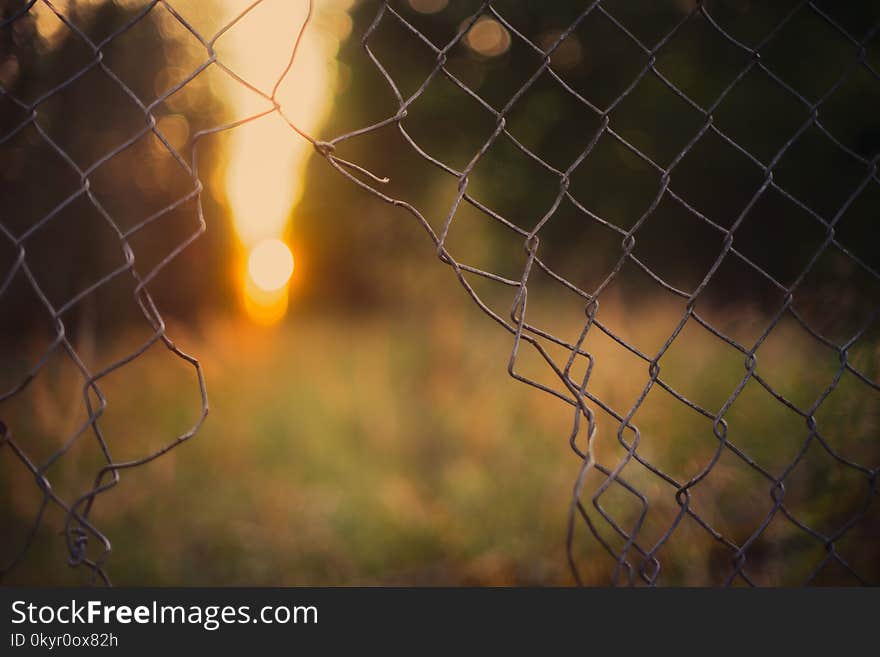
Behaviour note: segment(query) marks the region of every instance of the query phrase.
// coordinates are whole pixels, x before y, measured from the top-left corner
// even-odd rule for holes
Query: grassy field
[[[283,326],[264,330],[237,319],[214,318],[191,331],[170,327],[181,348],[199,354],[207,379],[212,412],[196,438],[149,465],[124,472],[119,486],[98,499],[92,518],[114,543],[108,571],[117,585],[516,584],[571,584],[565,551],[567,509],[580,462],[567,445],[573,411],[562,402],[511,379],[505,371],[513,338],[462,301],[451,306],[426,304],[396,317],[293,314]],[[109,405],[101,424],[116,459],[147,454],[192,425],[201,410],[194,370],[157,348],[103,381]],[[708,464],[718,444],[711,422],[655,387],[633,420],[640,430],[639,454],[683,482]],[[45,458],[82,419],[81,396],[71,368],[58,359],[3,413],[6,423],[34,459]],[[814,443],[787,482],[786,501],[801,521],[831,534],[857,511],[867,489],[865,476],[834,461]],[[777,475],[797,453],[807,434],[805,422],[751,381],[726,416],[731,440],[769,471]],[[755,531],[772,506],[770,483],[727,451],[711,474],[694,492],[694,508],[733,541],[742,543]],[[717,412],[744,374],[743,357],[691,324],[661,363],[662,377],[691,400]],[[848,374],[816,416],[823,436],[849,459],[877,468],[878,397]],[[786,323],[760,354],[759,370],[792,400],[808,404],[834,378],[836,359],[817,356],[805,335]],[[749,551],[749,573],[762,584],[795,584],[823,559],[824,545],[778,515]],[[730,570],[730,553],[694,522],[686,519],[660,553],[663,583],[720,583]],[[597,358],[589,389],[620,413],[630,408],[648,379],[647,366],[595,331],[585,345]],[[59,512],[51,512],[23,562],[6,577],[9,584],[82,581],[82,572],[66,568]],[[2,557],[15,553],[39,501],[39,493],[7,448],[0,449],[2,523],[13,530]],[[677,511],[673,488],[633,462],[623,472],[652,502],[639,543],[649,546],[660,537]],[[57,493],[71,496],[87,486],[101,457],[86,435],[48,473]],[[876,499],[868,516],[837,546],[841,554],[873,577],[877,574],[880,516]],[[636,316],[605,316],[647,351],[662,343],[678,316],[668,308],[646,308]],[[576,550],[583,577],[590,583],[607,583],[613,562],[581,528]],[[601,462],[612,465],[625,453],[616,439],[617,423],[600,411],[596,448]],[[624,526],[631,526],[638,514],[631,498],[612,488],[602,502]],[[761,321],[743,312],[726,322],[732,330],[748,331]],[[527,350],[519,364],[522,370],[551,381]],[[818,582],[849,583],[848,575],[832,566]],[[113,356],[85,343],[81,351],[98,362]],[[139,337],[111,349],[123,354]],[[597,472],[588,479],[587,490],[600,482]]]

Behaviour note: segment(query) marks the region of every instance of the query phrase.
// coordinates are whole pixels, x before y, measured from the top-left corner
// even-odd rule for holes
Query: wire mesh
[[[513,338],[508,370],[512,377],[562,400],[574,413],[569,443],[580,461],[568,515],[567,552],[576,582],[584,583],[578,537],[585,530],[610,557],[612,584],[658,584],[665,548],[686,523],[695,523],[726,555],[724,584],[755,584],[748,559],[773,523],[782,522],[824,553],[805,580],[810,584],[833,564],[864,584],[867,580],[837,546],[876,507],[878,464],[859,462],[841,453],[821,431],[816,413],[849,374],[867,394],[876,395],[880,387],[870,372],[851,361],[850,350],[874,328],[880,307],[874,297],[860,326],[843,341],[823,335],[794,305],[800,289],[823,255],[834,249],[872,281],[880,281],[876,268],[837,238],[839,223],[850,208],[876,184],[879,153],[867,156],[852,149],[822,122],[822,107],[852,75],[866,73],[879,84],[880,78],[866,51],[880,24],[855,35],[816,2],[797,2],[751,46],[738,40],[716,17],[710,2],[679,3],[683,9],[674,24],[648,43],[607,1],[585,2],[571,22],[546,43],[537,43],[507,18],[501,2],[480,2],[447,41],[438,45],[391,2],[379,2],[361,41],[367,58],[384,81],[395,102],[396,111],[381,120],[324,140],[302,131],[277,100],[278,89],[288,75],[313,11],[294,31],[288,63],[269,93],[259,89],[224,64],[214,46],[262,1],[257,0],[212,35],[203,35],[167,0],[147,2],[130,20],[100,41],[94,41],[49,0],[5,3],[0,30],[11,30],[39,1],[92,51],[91,62],[30,103],[18,100],[3,88],[0,92],[26,113],[27,118],[0,137],[0,145],[28,126],[70,166],[80,183],[76,191],[26,231],[14,235],[0,222],[0,230],[18,254],[0,286],[0,298],[16,276],[23,276],[50,315],[55,339],[24,380],[0,397],[0,403],[15,397],[45,366],[52,353],[64,353],[81,374],[87,419],[47,460],[35,463],[9,426],[1,425],[3,443],[33,476],[43,499],[29,536],[33,538],[47,505],[58,505],[66,515],[65,534],[71,565],[82,565],[109,583],[104,567],[111,543],[89,519],[94,502],[119,481],[121,471],[150,462],[195,434],[208,412],[205,384],[198,361],[175,346],[148,291],[149,283],[206,229],[195,147],[202,138],[277,114],[291,127],[291,138],[304,139],[348,182],[415,217],[473,302]],[[133,461],[115,461],[99,423],[107,403],[101,388],[102,379],[136,359],[157,342],[197,371],[201,412],[195,425],[159,450]],[[126,263],[61,304],[50,302],[28,265],[27,239],[80,196],[88,200],[116,234]],[[40,127],[40,106],[95,68],[138,105],[145,121],[144,127],[87,167],[77,163]],[[189,192],[125,231],[90,190],[90,175],[149,133],[158,138],[192,182]],[[154,101],[145,104],[103,60],[103,50],[159,6],[168,11],[204,48],[204,61]],[[99,372],[90,372],[66,336],[65,313],[118,275],[135,278],[134,296],[152,332],[148,341]],[[190,157],[184,157],[162,133],[153,114],[155,107],[210,67],[218,69],[268,103],[265,111],[193,134]],[[652,170],[658,183],[649,205],[626,229],[583,204],[571,190],[571,180],[603,139],[610,139]],[[728,224],[699,211],[677,187],[676,169],[707,135],[721,140],[760,170],[761,182]],[[737,247],[736,233],[758,202],[772,191],[810,218],[823,236],[792,280],[783,282]],[[377,135],[396,129],[417,156],[455,183],[457,194],[442,217],[387,193],[385,175],[338,154],[344,144]],[[540,79],[547,79],[599,126],[568,167],[554,165],[518,139],[508,126],[511,113]],[[553,60],[580,25],[597,16],[640,53],[640,68],[612,98],[597,104],[568,82]],[[506,141],[557,181],[558,188],[546,211],[527,228],[482,202],[468,187],[475,170],[499,141]],[[669,200],[718,236],[720,245],[695,288],[683,290],[651,267],[636,251],[639,231]],[[806,117],[770,155],[757,154],[720,128],[714,118],[747,75],[757,70],[804,109]],[[438,80],[445,80],[473,101],[495,126],[461,168],[434,156],[412,133],[407,124],[420,111],[418,102]],[[790,22],[805,14],[821,20],[844,45],[848,58],[839,76],[816,99],[809,99],[761,59]],[[671,403],[710,422],[715,443],[697,471],[682,479],[646,457],[635,419],[649,397],[663,390]],[[449,69],[449,57],[485,19],[501,27],[508,38],[536,55],[536,66],[499,107]],[[809,130],[817,130],[861,169],[859,181],[831,213],[819,212],[773,177],[778,166]],[[614,127],[620,108],[646,78],[658,83],[700,116],[699,126],[664,164]],[[792,400],[758,369],[758,350],[789,319],[839,359],[836,373],[810,404]],[[744,366],[719,408],[704,407],[664,378],[663,357],[696,324],[741,358]],[[696,308],[724,262],[737,261],[780,293],[781,301],[751,344],[734,339]],[[561,274],[542,256],[541,237],[564,203],[571,204],[586,223],[600,225],[619,237],[619,251],[599,284],[588,289]],[[647,274],[653,287],[681,300],[684,309],[659,349],[648,352],[632,342],[599,308],[626,265]],[[782,467],[770,469],[753,457],[728,431],[728,414],[751,382],[803,421],[797,449]],[[819,530],[786,503],[786,486],[811,449],[817,448],[857,479],[861,504],[831,530]],[[745,57],[746,62],[708,101],[692,98],[657,62],[684,30],[698,20]],[[732,458],[758,480],[772,503],[746,537],[730,537],[693,500],[724,458]],[[466,205],[521,241],[524,257],[518,278],[482,269],[456,259],[448,245],[451,228]],[[623,407],[595,394],[590,384],[597,358],[587,345],[598,332],[644,365],[639,394]],[[196,201],[198,224],[192,235],[146,272],[139,272],[129,241],[133,233],[189,200]],[[585,316],[576,341],[558,336],[528,314],[529,283],[542,274],[578,297]],[[46,472],[87,435],[98,442],[106,461],[89,489],[70,501],[56,496]],[[388,23],[404,29],[433,60],[431,71],[407,94],[374,47]],[[478,291],[478,279],[510,289],[513,300],[509,315],[498,312]],[[661,499],[674,500],[675,512],[652,539],[643,531],[649,510]],[[524,349],[531,349],[552,371],[554,384],[520,371]],[[597,443],[604,438],[616,441],[620,450],[615,454]],[[619,510],[627,503],[637,510],[628,517]],[[600,419],[612,429],[600,435]],[[12,564],[29,549],[30,537]],[[678,439],[672,426],[665,440]],[[89,543],[98,545],[97,554],[89,554]]]

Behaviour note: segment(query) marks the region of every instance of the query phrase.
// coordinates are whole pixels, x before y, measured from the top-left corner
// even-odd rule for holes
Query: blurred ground
[[[461,299],[459,304],[425,303],[397,316],[296,314],[282,327],[261,329],[238,319],[214,318],[196,332],[170,327],[180,347],[200,355],[208,381],[212,413],[195,439],[146,466],[123,472],[121,484],[98,499],[92,519],[114,542],[108,568],[114,583],[136,585],[513,584],[570,584],[564,548],[567,509],[579,462],[567,444],[571,415],[562,402],[510,379],[505,370],[512,338]],[[101,423],[117,459],[145,454],[188,428],[199,414],[198,389],[192,371],[156,348],[105,381],[109,405]],[[683,481],[703,468],[717,445],[709,422],[656,388],[634,420],[642,432],[639,453]],[[727,536],[742,543],[771,509],[770,484],[727,453],[694,495],[695,508]],[[846,522],[865,498],[865,482],[813,447],[787,483],[787,503],[803,522],[830,530]],[[727,415],[731,440],[772,472],[781,472],[806,437],[803,421],[751,383]],[[743,373],[742,360],[707,333],[687,330],[685,348],[662,362],[669,382],[708,407],[719,407]],[[75,426],[81,391],[57,366],[37,378],[8,424],[35,455],[60,440],[58,428]],[[797,583],[824,558],[824,546],[778,515],[750,552],[749,573],[764,584]],[[660,554],[664,583],[719,583],[730,569],[730,554],[696,524],[686,520]],[[876,462],[877,404],[852,413],[859,387],[843,383],[818,418],[825,437],[852,459]],[[810,346],[795,330],[762,351],[777,386],[795,397],[813,395],[835,371],[805,360]],[[619,346],[593,341],[598,364],[590,388],[615,408],[629,408],[648,376]],[[3,583],[81,582],[85,572],[66,569],[63,539],[49,535],[60,527],[60,514],[53,511],[24,561]],[[40,496],[7,450],[0,450],[0,499],[4,525],[13,529],[7,551],[22,541]],[[677,510],[673,489],[642,469],[628,466],[624,474],[649,496],[653,505],[641,537],[646,545],[657,539]],[[57,492],[86,490],[99,456],[87,434],[50,475]],[[877,503],[871,514],[837,547],[850,561],[876,574]],[[674,315],[658,306],[617,321],[641,345],[661,339]],[[584,534],[578,548],[586,581],[604,584],[614,563]],[[611,417],[599,413],[598,454],[606,463],[622,456]],[[630,524],[635,520],[629,501],[612,493],[603,500],[616,518]],[[828,582],[846,584],[848,575],[832,570]],[[522,369],[534,371],[538,363],[523,352]],[[759,322],[743,312],[729,326]]]
[[[286,329],[264,331],[236,320],[214,322],[202,335],[181,338],[181,344],[196,342],[208,378],[212,412],[197,438],[149,466],[123,474],[123,483],[96,510],[95,522],[113,538],[113,576],[117,584],[269,584],[565,582],[563,523],[573,459],[565,443],[564,422],[543,398],[504,376],[506,342],[468,338],[462,318],[437,313],[424,334],[425,323],[362,318],[343,322],[321,317],[294,318]],[[199,413],[198,392],[193,375],[184,367],[158,367],[155,360],[133,368],[115,383],[104,426],[123,440],[158,443],[186,429]],[[9,582],[53,583],[65,572],[63,540],[43,536]],[[4,476],[4,496],[36,492],[32,484],[10,491]],[[79,391],[69,388],[54,399],[56,408]]]

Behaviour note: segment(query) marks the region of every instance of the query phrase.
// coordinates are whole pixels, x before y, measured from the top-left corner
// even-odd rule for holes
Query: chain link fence
[[[571,569],[578,583],[594,582],[596,569],[609,570],[612,584],[659,584],[673,536],[707,536],[719,556],[720,584],[761,583],[753,569],[774,539],[779,550],[815,554],[802,583],[820,582],[833,569],[835,582],[871,583],[876,573],[853,562],[841,546],[854,537],[870,557],[877,551],[877,310],[876,243],[841,238],[854,207],[865,204],[876,215],[878,144],[855,145],[825,122],[825,110],[856,76],[880,88],[875,43],[880,24],[846,23],[830,3],[792,2],[746,40],[725,22],[730,2],[670,2],[665,19],[636,19],[631,4],[598,0],[574,4],[565,22],[539,39],[512,17],[519,12],[506,2],[476,2],[448,34],[429,25],[447,2],[359,3],[357,12],[370,18],[360,37],[364,54],[382,82],[369,93],[394,97],[392,113],[327,140],[302,130],[277,100],[310,19],[295,27],[288,63],[270,91],[262,90],[225,65],[214,46],[263,2],[257,0],[212,34],[203,34],[169,1],[141,2],[124,23],[98,41],[81,29],[68,10],[47,0],[4,3],[0,33],[8,52],[36,4],[48,9],[91,53],[90,62],[31,99],[21,99],[4,83],[2,98],[21,120],[3,126],[2,145],[29,129],[66,164],[77,180],[76,189],[23,230],[12,230],[5,215],[0,225],[10,258],[3,261],[0,303],[14,281],[25,282],[52,326],[52,340],[24,376],[2,392],[0,409],[16,399],[58,353],[79,371],[85,419],[49,454],[37,458],[12,424],[0,424],[2,445],[33,478],[41,496],[38,511],[6,570],[26,554],[48,506],[63,510],[70,565],[84,566],[105,583],[110,541],[90,519],[91,511],[126,470],[146,464],[193,436],[208,413],[207,393],[199,362],[175,345],[149,292],[151,282],[206,230],[197,154],[201,139],[276,115],[289,125],[291,139],[307,139],[340,179],[415,218],[473,302],[512,337],[509,375],[563,401],[573,417],[569,443],[579,461],[568,516],[567,549]],[[201,410],[193,427],[150,453],[134,460],[117,460],[100,421],[108,403],[103,381],[156,345],[195,369],[198,385],[193,395]],[[46,293],[29,259],[29,241],[68,206],[81,200],[90,204],[116,236],[124,262],[83,289],[59,300]],[[87,164],[70,155],[41,124],[41,108],[91,71],[99,71],[139,108],[144,124]],[[203,48],[203,60],[150,102],[144,101],[104,60],[103,51],[157,11],[168,12]],[[187,190],[159,209],[137,219],[113,216],[92,191],[91,180],[103,166],[149,135],[155,136],[190,181]],[[143,343],[100,370],[90,370],[68,336],[68,314],[88,297],[122,276],[133,279],[132,295],[151,333]],[[213,67],[265,100],[268,110],[194,132],[184,152],[163,134],[155,115],[156,107]],[[512,216],[474,192],[473,180],[499,144],[516,151],[554,183],[545,208],[533,217]],[[374,165],[343,153],[361,141],[385,137],[391,130],[456,191],[446,208],[421,207],[394,194],[379,152]],[[573,181],[609,143],[650,177],[646,204],[627,226],[579,195]],[[478,114],[491,125],[464,157],[443,157],[415,133],[426,95],[443,83],[466,99],[453,111]],[[696,330],[741,364],[717,405],[704,404],[701,392],[667,378],[669,355]],[[625,271],[645,276],[641,289],[670,300],[678,310],[663,341],[650,350],[631,338],[617,313],[602,312]],[[563,163],[527,143],[512,119],[539,85],[575,105],[581,128],[566,124],[561,140],[576,151]],[[746,163],[755,181],[723,218],[708,212],[715,189],[688,191],[689,174],[683,173],[709,139]],[[814,395],[791,393],[764,364],[762,345],[794,330],[835,365]],[[721,293],[747,299],[751,285],[769,288],[773,303],[747,341],[699,305],[732,262],[744,273]],[[811,47],[809,36],[791,37],[793,26],[805,21],[836,45],[840,61],[811,75],[828,82],[813,94],[765,61],[772,48]],[[789,185],[780,172],[793,157],[811,163],[800,147],[810,139],[821,139],[828,164],[841,157],[857,173],[832,203],[819,204],[801,184]],[[509,236],[519,247],[500,257],[517,270],[515,276],[468,264],[450,244],[459,216],[470,210]],[[697,70],[711,79],[711,89],[692,85],[663,59],[696,29],[730,51],[723,76]],[[628,105],[651,83],[694,119],[684,135],[671,120],[666,142],[627,128]],[[691,437],[686,424],[675,424],[646,440],[638,426],[647,405],[657,401],[701,422],[700,446],[688,468],[670,466],[661,450]],[[796,435],[761,438],[780,445],[772,460],[730,426],[731,409],[758,413],[769,402],[798,420]],[[797,211],[801,222],[761,261],[739,243],[758,206],[772,195],[780,212]],[[105,460],[88,489],[68,499],[55,492],[48,471],[63,464],[80,441],[96,441]],[[186,206],[192,232],[145,269],[137,261],[129,241],[142,230]],[[720,476],[766,501],[746,533],[726,530],[721,502],[708,492]],[[609,399],[596,392],[592,377],[604,367],[593,346],[602,335],[635,365],[625,375],[636,394]],[[607,262],[591,285],[557,267],[545,236],[564,211],[579,219],[551,240],[576,245],[577,258]],[[474,53],[477,69],[515,47],[533,62],[528,70],[491,67],[489,75],[506,79],[506,93],[484,98],[480,76],[456,68],[462,48]],[[575,336],[561,334],[534,308],[550,286],[571,295],[583,316]],[[842,385],[848,397],[858,396],[858,428],[831,436],[820,417]],[[386,31],[404,34],[431,65],[420,77],[397,75]],[[804,310],[798,304],[832,252],[838,266],[831,302]],[[753,132],[774,137],[757,143],[746,132],[733,134],[716,119],[729,105],[758,107]],[[835,497],[835,504],[812,509],[791,493],[807,470]],[[771,91],[795,106],[796,125],[783,128],[760,116],[764,103],[778,103]],[[610,76],[597,93],[572,81],[572,70],[588,58],[595,73]],[[686,282],[656,254],[702,262],[697,276]],[[588,39],[589,30],[602,30],[620,43],[603,60]],[[671,244],[701,230],[710,234],[696,251],[675,252]],[[858,321],[832,335],[823,320],[858,309]],[[736,100],[738,89],[759,74],[768,92]],[[499,185],[531,185],[494,167],[489,174]],[[609,556],[599,565],[584,546],[590,541]],[[689,223],[666,225],[667,203]],[[523,365],[527,352],[543,363],[542,375]],[[582,237],[599,227],[611,237],[604,243]],[[713,61],[714,54],[697,50],[685,57]],[[607,176],[629,176],[621,161]],[[709,169],[721,150],[696,165]],[[830,174],[823,172],[809,184],[820,187]],[[645,253],[639,247],[650,239],[660,244]],[[510,309],[496,306],[506,289]],[[798,237],[811,231],[820,236],[812,243]],[[6,302],[3,312],[14,317],[19,310]],[[783,276],[776,264],[785,261],[790,272]],[[640,109],[661,115],[660,104]],[[483,293],[485,283],[502,292]]]

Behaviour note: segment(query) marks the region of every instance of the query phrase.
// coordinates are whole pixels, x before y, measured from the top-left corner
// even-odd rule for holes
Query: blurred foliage
[[[734,84],[751,59],[699,14],[691,18],[658,52],[656,67],[674,85],[706,109],[725,94],[713,113],[713,122],[735,145],[708,131],[671,171],[671,188],[690,205],[723,228],[731,226],[763,184],[763,167],[784,151],[773,172],[774,181],[830,222],[868,171],[814,126],[785,147],[811,112],[792,92],[812,103],[825,96],[818,116],[836,139],[862,157],[873,158],[880,147],[879,80],[861,66],[839,86],[834,85],[859,57],[859,49],[810,10],[802,11],[761,48],[762,62],[791,87],[791,92],[756,67]],[[294,237],[309,260],[309,286],[321,303],[334,296],[353,306],[424,294],[424,274],[400,275],[424,266],[421,232],[398,223],[406,214],[374,201],[354,186],[340,184],[337,173],[315,157],[307,183],[310,192],[293,215]],[[596,10],[585,18],[551,57],[551,68],[575,92],[602,110],[618,99],[646,65],[649,57],[613,22]],[[568,167],[589,144],[601,125],[601,117],[545,72],[508,108],[507,129],[524,146],[558,170]],[[661,173],[606,134],[572,174],[570,191],[590,212],[627,231],[646,211],[662,186]],[[824,241],[826,230],[819,221],[777,192],[768,189],[748,212],[735,233],[734,247],[784,285],[792,285]],[[410,107],[402,125],[425,152],[454,168],[463,168],[496,128],[493,115],[439,72]],[[413,203],[439,232],[456,193],[456,179],[416,156],[395,125],[340,143],[339,154],[391,179],[380,191]],[[667,196],[636,233],[635,255],[665,280],[689,293],[697,286],[721,251],[724,236]],[[610,127],[661,167],[668,167],[704,123],[700,112],[648,73],[610,113]],[[501,136],[470,174],[468,190],[478,201],[528,231],[549,211],[560,181]],[[540,232],[539,256],[556,272],[589,293],[606,277],[621,254],[623,237],[564,202]],[[376,3],[362,2],[353,10],[354,30],[340,56],[349,84],[341,91],[325,135],[334,136],[393,115],[398,107],[391,90],[364,52],[359,39],[375,16]],[[496,110],[503,108],[541,66],[541,56],[514,34],[507,52],[486,58],[460,42],[447,53],[446,69]],[[518,279],[524,263],[523,239],[485,214],[463,206],[452,222],[447,247],[459,261]],[[406,99],[417,90],[435,66],[436,57],[423,42],[387,11],[367,43]],[[850,258],[831,247],[795,296],[801,307],[824,308],[832,301],[843,315],[852,315],[879,292],[876,280],[865,290],[845,281],[870,279]],[[729,255],[702,296],[701,305],[751,304],[766,309],[778,309],[783,297],[779,289],[740,260]],[[540,47],[547,47],[584,9],[580,1],[492,3],[512,26]],[[747,47],[756,47],[795,4],[713,0],[705,5],[717,23]],[[693,6],[686,0],[602,3],[646,47],[653,47]],[[880,263],[880,254],[871,240],[880,188],[874,180],[837,223],[837,239],[875,269]],[[390,4],[427,39],[443,48],[480,3],[451,2],[440,12],[422,16],[402,0]],[[818,3],[819,7],[860,39],[880,17],[876,2]],[[628,264],[618,278],[633,296],[666,293]],[[875,39],[867,44],[868,63],[880,61],[880,46]]]
[[[811,112],[794,94],[811,103],[823,99],[818,116],[840,143],[862,157],[874,157],[880,147],[879,81],[863,67],[835,86],[858,56],[858,48],[812,11],[802,11],[761,48],[762,61],[791,91],[756,67],[733,84],[750,59],[700,15],[694,16],[658,51],[657,69],[703,109],[719,102],[712,120],[737,146],[708,131],[672,169],[671,189],[719,226],[731,227],[765,180],[761,168],[784,150],[773,171],[774,181],[830,222],[863,177],[866,169],[814,126],[785,146]],[[341,179],[323,160],[311,159],[304,200],[293,210],[292,229],[305,299],[357,309],[419,295],[444,273],[425,264],[424,236],[387,207]],[[545,72],[508,108],[506,126],[515,139],[552,167],[566,169],[592,141],[602,119],[573,94],[604,110],[632,84],[649,60],[634,39],[651,48],[692,8],[689,0],[665,0],[653,3],[606,2],[602,5],[630,31],[629,36],[599,11],[589,14],[555,51],[550,66],[571,92]],[[38,105],[37,124],[84,169],[144,127],[144,113],[94,63],[95,57],[79,37],[60,25],[50,45],[26,15],[3,31],[0,43],[3,89],[30,103],[81,69],[88,72]],[[132,3],[98,2],[71,9],[73,22],[96,41],[114,35],[103,49],[103,62],[147,104],[204,60],[204,51],[187,32],[167,28],[157,8],[119,35],[113,34],[135,15]],[[118,237],[82,194],[31,235],[25,245],[39,281],[59,305],[125,263]],[[199,149],[209,230],[151,286],[166,313],[179,314],[233,300],[229,262],[234,248],[222,191],[213,172],[223,167],[222,136],[202,141]],[[159,141],[149,134],[90,173],[90,190],[125,231],[193,189],[191,181]],[[607,134],[572,174],[570,192],[591,213],[625,231],[639,221],[661,188],[661,173]],[[29,125],[4,144],[2,154],[4,226],[19,236],[81,187],[77,174]],[[769,189],[751,208],[735,232],[734,247],[784,285],[793,284],[825,239],[825,226],[782,195]],[[722,249],[723,235],[667,196],[636,233],[635,255],[666,281],[686,291],[694,290]],[[475,100],[439,73],[410,108],[403,125],[425,151],[450,166],[462,168],[495,129],[495,118]],[[339,144],[339,154],[392,179],[382,190],[414,203],[439,230],[455,195],[456,180],[417,156],[394,125]],[[610,127],[659,166],[667,168],[704,123],[700,112],[648,73],[610,113]],[[468,191],[479,201],[527,231],[545,215],[558,191],[560,180],[501,136],[470,174]],[[622,253],[623,236],[564,202],[541,231],[540,256],[554,271],[589,293],[601,283]],[[342,87],[324,135],[335,135],[388,117],[397,110],[393,94],[361,47],[360,38],[375,15],[376,3],[360,1],[352,11],[354,27],[340,54]],[[514,33],[505,53],[486,58],[462,41],[447,53],[447,71],[499,111],[541,66],[541,56]],[[518,278],[524,261],[522,237],[475,209],[464,206],[453,220],[447,246],[464,263]],[[387,11],[368,44],[405,96],[414,93],[434,67],[436,57],[426,45]],[[189,161],[192,134],[222,121],[223,103],[203,74],[154,109],[161,128]],[[821,309],[833,300],[843,314],[855,314],[867,295],[842,282],[866,276],[848,257],[832,247],[797,292],[798,304]],[[739,259],[728,256],[703,294],[703,304],[748,303],[773,310],[781,303],[781,291]],[[552,3],[501,1],[493,5],[522,36],[545,48],[582,12],[581,2],[566,0]],[[755,47],[795,4],[712,0],[705,5],[717,23],[745,46]],[[139,271],[146,273],[198,227],[193,201],[161,217],[131,238]],[[880,263],[872,239],[880,186],[873,181],[837,221],[836,239],[875,269]],[[427,39],[442,48],[480,4],[474,0],[451,3],[438,13],[422,15],[402,0],[390,4]],[[876,2],[822,3],[817,5],[858,39],[880,16]],[[115,319],[135,311],[126,274],[81,302]],[[663,292],[629,264],[620,275],[620,285],[636,295]],[[43,317],[35,297],[20,280],[11,291],[20,317]],[[0,132],[7,134],[28,116],[5,95],[0,95]],[[877,39],[866,43],[866,63],[878,67]],[[16,255],[5,238],[0,253],[4,270]],[[2,16],[13,15],[24,3],[5,0]]]
[[[146,114],[100,64],[86,41],[43,8],[43,34],[37,28],[33,12],[20,17],[0,32],[0,63],[4,93],[0,94],[0,209],[0,223],[16,238],[26,235],[23,245],[31,272],[56,309],[126,265],[125,255],[117,230],[127,234],[140,276],[146,276],[200,227],[193,199],[177,205],[168,212],[159,212],[191,193],[195,183],[165,145],[151,131],[104,160],[149,125]],[[159,10],[152,11],[129,28],[118,33],[136,14],[133,5],[109,2],[87,5],[71,4],[66,14],[71,22],[95,43],[110,37],[99,60],[146,105],[168,91],[201,62],[192,44],[165,28]],[[202,196],[208,216],[214,217],[210,230],[186,250],[183,265],[178,257],[150,286],[161,308],[173,314],[187,314],[200,305],[227,302],[230,297],[228,262],[232,244],[221,198],[209,191]],[[186,163],[191,164],[192,135],[220,122],[224,106],[200,76],[151,109],[159,128]],[[103,326],[142,316],[133,299],[134,279],[126,270],[79,301],[63,317],[74,332],[85,314],[91,323]],[[5,334],[50,326],[48,313],[21,271],[4,295],[0,330]],[[208,181],[220,163],[222,141],[208,138],[199,144],[200,174]],[[9,238],[0,237],[0,269],[5,277],[18,254]],[[24,3],[3,1],[0,19],[14,15]],[[37,102],[35,120],[9,96],[27,105]],[[90,192],[112,220],[115,226],[86,198]],[[73,165],[90,174],[85,186]],[[151,218],[151,222],[134,231],[137,225]]]

